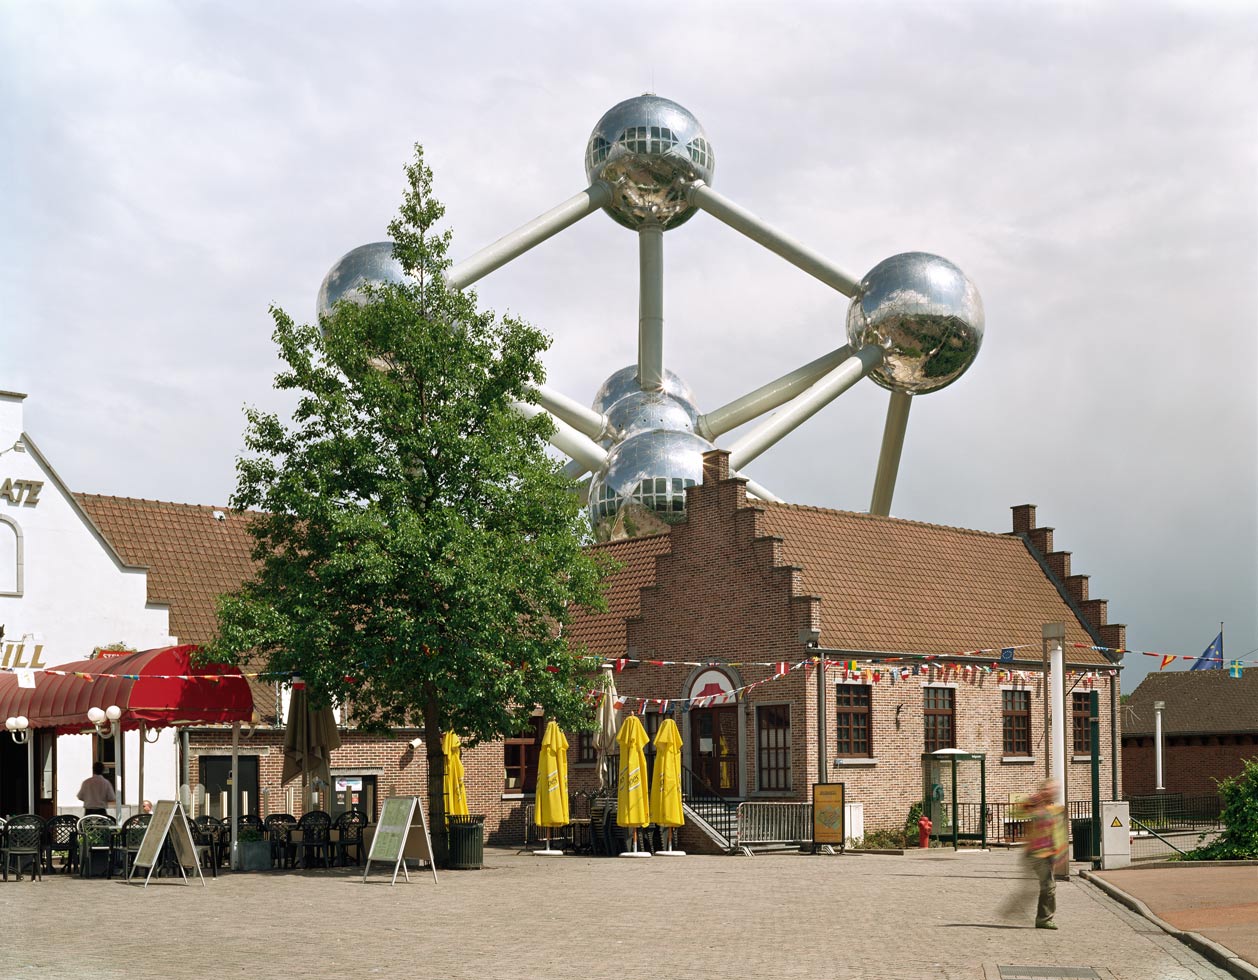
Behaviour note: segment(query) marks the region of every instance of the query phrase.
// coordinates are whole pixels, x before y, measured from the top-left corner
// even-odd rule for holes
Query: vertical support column
[[[1066,758],[1065,692],[1064,687],[1064,658],[1063,643],[1065,636],[1065,623],[1044,624],[1042,632],[1047,648],[1047,658],[1049,662],[1049,670],[1045,686],[1045,696],[1051,700],[1049,706],[1051,721],[1051,775],[1058,781],[1060,796],[1058,802],[1064,806],[1068,798]]]
[[[827,756],[827,711],[826,658],[822,656],[817,659],[816,667],[817,681],[817,706],[818,716],[817,720],[818,742],[818,783],[828,783]]]
[[[1093,690],[1090,695],[1091,792],[1092,797],[1091,820],[1091,858],[1094,869],[1099,869],[1100,865],[1101,833],[1100,766],[1100,740],[1099,691]]]
[[[1120,752],[1121,748],[1117,731],[1118,726],[1117,717],[1118,713],[1117,709],[1118,701],[1117,689],[1119,681],[1117,669],[1110,678],[1109,691],[1109,711],[1111,746],[1111,762],[1110,766],[1111,782],[1111,800],[1116,801],[1120,800],[1118,768]]]
[[[1162,715],[1165,705],[1164,701],[1155,701],[1153,706],[1155,711],[1155,791],[1160,792],[1165,791],[1163,756],[1164,749],[1163,744],[1163,720]]]
[[[888,409],[869,513],[880,516],[889,516],[891,504],[901,458],[911,402],[911,395],[901,391],[893,391]]]
[[[648,391],[659,391],[663,389],[663,230],[660,225],[645,225],[639,231],[640,282],[639,311],[638,378],[641,389]]]
[[[36,803],[35,788],[36,784],[35,777],[35,746],[38,734],[38,730],[32,727],[26,732],[26,741],[28,776],[28,813],[35,813]]]
[[[241,870],[242,864],[240,857],[238,834],[239,834],[239,815],[238,811],[239,791],[238,753],[239,747],[240,721],[233,722],[232,735],[231,788],[229,795],[230,832],[231,848],[231,866],[234,871]]]

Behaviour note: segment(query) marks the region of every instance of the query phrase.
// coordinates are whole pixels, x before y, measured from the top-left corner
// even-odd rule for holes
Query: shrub
[[[1220,817],[1224,828],[1219,838],[1211,844],[1195,849],[1183,856],[1183,860],[1230,860],[1258,858],[1258,757],[1244,761],[1242,772],[1219,781],[1219,791],[1222,803]]]

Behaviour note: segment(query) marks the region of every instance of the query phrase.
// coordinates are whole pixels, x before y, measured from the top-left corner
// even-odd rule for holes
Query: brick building
[[[1163,719],[1164,756],[1163,760],[1164,792],[1193,797],[1217,795],[1217,780],[1240,773],[1245,760],[1258,757],[1258,671],[1246,670],[1236,679],[1223,669],[1150,673],[1136,688],[1123,708],[1121,746],[1126,790],[1130,796],[1155,794],[1155,702],[1164,702]]]

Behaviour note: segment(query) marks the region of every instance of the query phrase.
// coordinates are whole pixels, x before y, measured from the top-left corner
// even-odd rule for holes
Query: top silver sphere
[[[928,253],[910,252],[884,259],[866,275],[850,305],[847,320],[848,342],[855,347],[876,343],[886,349],[884,360],[869,376],[883,388],[917,394],[938,390],[954,381],[974,362],[985,332],[982,300],[974,284],[950,261]]]
[[[385,241],[360,246],[343,255],[326,275],[319,290],[317,301],[317,315],[320,321],[329,314],[337,302],[344,300],[360,305],[366,304],[366,297],[362,289],[363,285],[398,284],[405,283],[407,278],[401,264],[393,255],[393,242]]]
[[[647,94],[621,102],[609,110],[596,124],[587,144],[585,163],[588,182],[603,180],[612,186],[613,200],[606,212],[620,224],[635,230],[652,223],[668,228],[682,224],[694,213],[686,199],[685,184],[698,178],[710,184],[714,173],[714,153],[701,125],[689,111],[671,100]]]
[[[595,411],[601,414],[608,414],[612,406],[627,396],[640,394],[643,390],[637,378],[637,364],[618,370],[605,381],[596,393],[592,406]],[[685,382],[671,370],[665,369],[663,381],[663,393],[692,407],[695,402],[694,395]]]

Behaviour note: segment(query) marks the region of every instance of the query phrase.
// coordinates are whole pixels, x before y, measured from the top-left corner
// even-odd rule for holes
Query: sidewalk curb
[[[1159,918],[1143,902],[1109,882],[1095,875],[1090,870],[1082,870],[1079,876],[1121,903],[1127,906],[1156,925],[1165,932],[1192,948],[1209,960],[1242,980],[1258,980],[1258,968],[1239,957],[1229,949],[1197,933],[1180,930]]]

